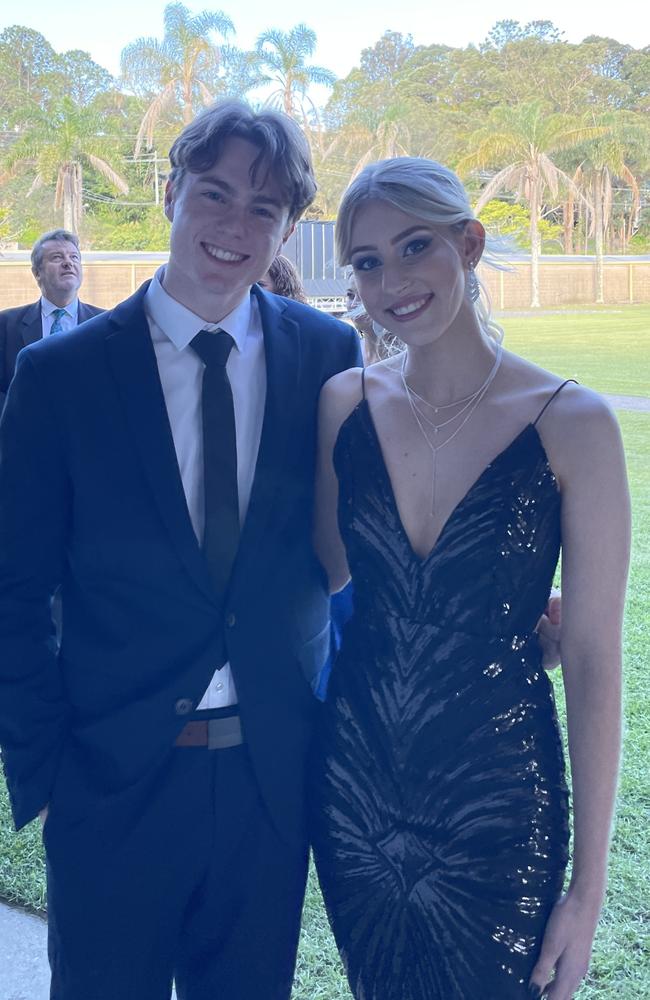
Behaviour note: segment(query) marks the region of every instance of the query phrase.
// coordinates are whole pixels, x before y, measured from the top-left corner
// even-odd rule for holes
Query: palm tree
[[[307,96],[307,92],[312,83],[332,87],[336,80],[335,74],[322,67],[305,65],[306,59],[312,56],[316,46],[316,33],[302,22],[287,32],[276,29],[269,29],[258,36],[255,46],[259,59],[261,82],[275,85],[275,90],[269,95],[268,103],[279,105],[289,115],[306,117],[303,103]]]
[[[531,101],[515,107],[497,107],[489,114],[485,127],[469,137],[468,144],[474,147],[474,152],[463,157],[456,165],[457,171],[462,175],[474,170],[494,166],[502,167],[483,189],[475,207],[477,213],[502,189],[513,190],[528,203],[530,210],[531,278],[532,289],[531,308],[539,307],[539,262],[540,246],[539,223],[544,194],[547,189],[554,197],[561,186],[574,187],[572,179],[553,162],[551,155],[602,135],[604,131],[602,126],[587,125],[583,122],[567,115],[550,113],[542,101]]]
[[[67,95],[44,108],[36,104],[23,119],[23,128],[19,137],[10,147],[3,160],[4,167],[10,174],[25,168],[33,172],[33,180],[28,195],[43,185],[54,185],[54,206],[56,210],[63,209],[63,228],[78,233],[83,213],[83,169],[84,163],[105,178],[112,188],[123,194],[129,191],[128,183],[117,169],[116,139],[105,132],[105,118],[91,107],[80,107]]]
[[[385,109],[370,122],[360,122],[355,126],[352,121],[341,135],[341,141],[348,145],[355,146],[364,150],[362,154],[353,167],[352,177],[356,176],[368,163],[378,160],[412,155],[413,139],[409,124],[408,107],[400,103],[396,103]]]
[[[605,241],[612,217],[613,185],[617,179],[623,181],[631,191],[631,215],[634,219],[640,211],[640,189],[639,184],[628,164],[630,154],[647,146],[650,135],[647,125],[640,115],[626,111],[616,111],[603,113],[597,119],[598,124],[606,131],[587,145],[583,158],[574,175],[574,183],[585,195],[590,205],[592,218],[591,227],[594,238],[596,258],[596,303],[604,304],[604,263]]]
[[[121,70],[125,83],[137,93],[155,94],[144,115],[136,138],[135,157],[139,157],[144,143],[152,149],[155,128],[164,111],[176,103],[180,104],[183,121],[186,125],[193,119],[196,100],[208,106],[214,98],[204,79],[214,75],[220,65],[220,50],[210,39],[211,32],[218,32],[224,39],[235,30],[231,19],[221,11],[203,11],[193,16],[182,3],[170,3],[164,9],[164,34],[162,42],[152,37],[138,39],[123,49],[121,55]]]

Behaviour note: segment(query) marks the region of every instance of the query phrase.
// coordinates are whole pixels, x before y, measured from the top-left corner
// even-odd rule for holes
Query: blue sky
[[[638,48],[650,45],[650,4],[645,0],[594,0],[588,4],[558,0],[496,0],[492,3],[462,0],[436,4],[435,0],[327,0],[313,7],[301,0],[238,0],[186,0],[190,10],[221,9],[232,18],[237,32],[236,41],[240,47],[251,47],[258,33],[271,26],[286,30],[303,20],[318,33],[318,47],[313,61],[343,76],[358,62],[361,49],[374,43],[387,28],[411,34],[417,44],[439,43],[460,46],[479,43],[497,20],[512,19],[523,22],[540,19],[552,20],[570,42],[578,42],[590,34],[609,36]],[[25,5],[12,0],[2,0],[0,7],[0,30],[12,24],[22,24],[42,32],[58,52],[76,47],[90,52],[94,59],[114,74],[118,72],[120,51],[124,45],[141,35],[162,35],[163,0],[109,0],[104,4],[66,0],[30,0]]]

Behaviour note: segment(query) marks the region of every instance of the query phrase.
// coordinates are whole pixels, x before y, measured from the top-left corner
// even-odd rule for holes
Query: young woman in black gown
[[[325,385],[321,398],[316,543],[334,591],[352,575],[356,607],[330,680],[313,772],[315,858],[330,920],[356,1000],[512,1000],[547,993],[554,1000],[570,1000],[585,974],[605,888],[606,861],[619,755],[621,624],[629,545],[629,507],[622,447],[616,421],[601,398],[504,350],[480,298],[474,269],[484,251],[485,235],[456,176],[433,161],[404,158],[367,166],[343,197],[336,229],[340,264],[352,264],[362,301],[370,317],[405,344],[404,353],[366,368],[342,373]],[[573,787],[574,843],[571,881],[562,896],[568,852],[568,794],[551,684],[543,669],[535,627],[548,595],[562,547],[562,657]]]

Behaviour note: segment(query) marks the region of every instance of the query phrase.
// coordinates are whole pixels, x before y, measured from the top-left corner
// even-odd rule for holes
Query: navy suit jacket
[[[176,737],[207,688],[224,640],[238,691],[243,730],[261,791],[278,829],[290,841],[304,836],[304,761],[316,702],[311,690],[330,644],[326,579],[311,547],[318,392],[334,373],[360,363],[358,339],[353,329],[304,305],[253,289],[259,300],[265,342],[267,393],[261,441],[250,503],[225,604],[221,605],[190,522],[143,302],[146,284],[134,296],[62,337],[44,339],[22,351],[0,426],[0,740],[15,823],[20,828],[49,802],[48,830],[53,832],[98,811],[142,808],[150,784],[164,774]],[[58,652],[52,636],[50,597],[60,584],[63,610],[62,643]]]
[[[37,302],[0,311],[0,414],[2,411],[7,391],[14,374],[18,353],[26,346],[42,338],[41,299]],[[103,311],[97,307],[80,302],[78,306],[78,324],[82,323]]]

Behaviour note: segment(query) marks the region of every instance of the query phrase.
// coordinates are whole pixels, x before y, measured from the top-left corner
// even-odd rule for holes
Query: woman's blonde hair
[[[368,200],[384,201],[405,212],[434,225],[461,231],[468,221],[476,219],[461,181],[450,169],[430,159],[411,157],[399,157],[370,164],[352,181],[342,197],[337,216],[335,234],[337,259],[340,267],[349,263],[353,222],[357,209]],[[480,324],[484,332],[499,342],[503,339],[503,329],[492,319],[490,302],[485,287],[479,282],[481,294],[473,304]],[[502,258],[509,248],[487,236],[482,260],[488,266],[503,270],[506,266]]]

